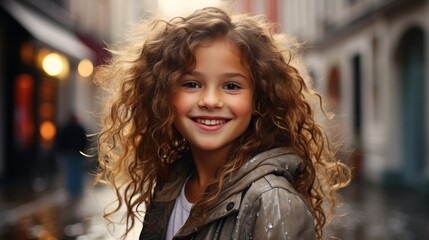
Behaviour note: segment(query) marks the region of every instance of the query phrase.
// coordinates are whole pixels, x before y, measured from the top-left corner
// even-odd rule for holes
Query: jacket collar
[[[293,152],[290,148],[283,147],[281,148],[275,148],[259,154],[252,158],[243,165],[235,174],[225,181],[221,195],[224,194],[228,195],[229,192],[234,191],[241,191],[256,180],[262,177],[272,173],[283,176],[292,183],[294,182],[294,178],[303,170],[303,162],[301,158]]]
[[[223,188],[221,192],[220,200],[224,199],[235,192],[239,192],[246,188],[250,184],[256,180],[271,173],[275,173],[277,175],[282,175],[293,184],[295,176],[303,170],[303,160],[289,148],[283,147],[279,148],[275,148],[259,154],[247,161],[235,174],[225,181]],[[165,183],[159,186],[159,192],[155,198],[156,201],[170,201],[175,200],[180,193],[182,187],[186,179],[195,169],[191,154],[187,154],[174,163],[171,167],[170,173]]]
[[[303,169],[303,160],[298,155],[294,154],[290,148],[275,148],[259,154],[254,157],[244,164],[231,178],[226,180],[220,194],[219,199],[216,204],[208,212],[206,223],[218,219],[239,209],[241,201],[242,193],[255,181],[267,175],[272,174],[283,176],[290,182],[293,184],[295,178]]]
[[[220,194],[219,199],[215,205],[207,212],[206,224],[238,211],[241,203],[242,193],[246,189],[255,181],[267,175],[272,174],[281,175],[285,177],[289,182],[293,183],[295,178],[303,169],[303,160],[289,148],[275,148],[259,154],[252,158],[241,167],[235,174],[225,181]],[[155,201],[159,201],[163,202],[175,200],[179,194],[187,177],[194,169],[192,158],[188,156],[187,158],[183,158],[173,164],[170,176],[167,181],[162,187],[155,197]],[[187,236],[198,230],[198,226],[192,226],[185,224],[177,235],[180,236]]]

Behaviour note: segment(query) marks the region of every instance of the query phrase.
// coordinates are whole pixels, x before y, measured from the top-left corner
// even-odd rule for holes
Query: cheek
[[[186,95],[179,92],[174,92],[176,93],[173,93],[170,101],[173,111],[176,117],[179,114],[184,114],[189,110],[190,100]]]
[[[248,118],[250,121],[251,116],[253,112],[253,104],[252,97],[250,96],[247,97],[242,99],[238,101],[234,101],[234,105],[235,113],[240,116]]]
[[[180,103],[181,99],[180,94],[176,92],[173,92],[171,95],[170,99],[170,103],[172,107],[174,112],[177,112],[177,107],[182,105]]]

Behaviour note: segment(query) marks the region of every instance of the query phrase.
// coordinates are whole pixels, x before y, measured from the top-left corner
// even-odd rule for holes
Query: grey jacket
[[[193,226],[187,221],[173,239],[264,239],[316,239],[315,229],[312,215],[309,206],[302,196],[295,190],[291,183],[302,169],[302,159],[293,153],[287,148],[277,148],[257,155],[241,167],[231,180],[225,182],[218,201],[207,213],[207,217],[204,224],[200,226]],[[164,184],[161,189],[155,190],[155,198],[148,207],[146,212],[142,231],[139,239],[151,239],[164,240],[166,235],[170,215],[174,206],[175,200],[192,168],[192,163],[182,162],[172,170],[170,181]]]

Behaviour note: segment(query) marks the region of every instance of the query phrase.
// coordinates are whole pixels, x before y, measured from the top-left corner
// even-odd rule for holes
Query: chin
[[[193,145],[193,148],[200,151],[206,151],[210,152],[211,151],[215,151],[223,149],[226,146],[224,145],[207,144],[199,144],[197,145]]]

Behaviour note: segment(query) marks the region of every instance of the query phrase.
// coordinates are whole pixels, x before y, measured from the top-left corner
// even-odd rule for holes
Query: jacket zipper
[[[216,228],[215,234],[213,239],[215,240],[219,240],[220,238],[220,232],[223,226],[224,220],[226,218],[222,218],[219,222]]]

